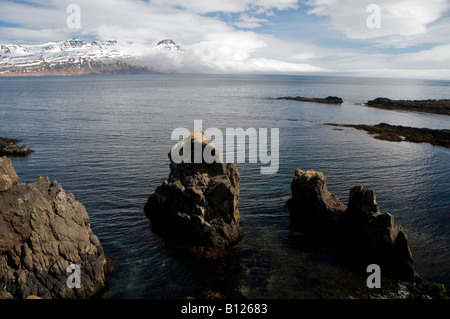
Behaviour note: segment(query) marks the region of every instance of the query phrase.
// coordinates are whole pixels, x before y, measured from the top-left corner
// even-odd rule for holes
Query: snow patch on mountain
[[[122,72],[131,73],[137,72],[154,71],[141,63],[142,58],[128,45],[123,46],[118,44],[117,41],[95,42],[90,42],[77,39],[71,39],[59,42],[53,42],[37,45],[0,44],[0,75],[25,75],[48,74],[77,74],[100,73],[118,73]],[[158,42],[158,44],[150,48],[152,51],[164,54],[164,52],[184,52],[184,49],[171,40],[166,39]]]
[[[178,52],[183,52],[185,51],[183,47],[178,45],[173,41],[169,39],[165,39],[160,41],[154,46],[153,45],[153,49],[160,50],[166,50]]]

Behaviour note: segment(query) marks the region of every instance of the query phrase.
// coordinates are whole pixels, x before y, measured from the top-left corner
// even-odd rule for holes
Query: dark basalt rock
[[[41,177],[38,181],[30,183],[20,183],[9,158],[0,157],[0,298],[26,298],[32,296],[49,299],[89,298],[100,292],[105,286],[105,277],[104,268],[106,261],[102,246],[90,227],[90,220],[87,212],[83,205],[76,201],[72,193],[66,193],[60,184],[47,178]],[[71,274],[66,271],[70,264],[79,265],[81,273],[81,288],[69,288],[66,281]]]
[[[287,202],[292,223],[302,228],[309,229],[314,228],[331,230],[336,227],[337,222],[346,208],[344,204],[340,202],[336,196],[327,190],[326,180],[323,173],[314,171],[304,171],[297,169],[291,184],[292,197]]]
[[[217,149],[204,138],[203,133],[197,135],[193,133],[183,138],[183,143],[191,143],[191,163],[182,162],[178,164],[173,161],[169,152],[170,164],[170,173],[169,178],[164,180],[162,184],[149,198],[144,208],[146,214],[152,223],[153,230],[171,242],[190,247],[204,247],[218,249],[230,247],[240,239],[241,228],[239,223],[240,219],[238,208],[239,186],[239,171],[233,163],[227,164],[214,162],[210,164],[203,161],[199,163],[194,163],[194,151],[196,143],[200,143],[203,151],[207,146],[211,147],[211,153],[219,159]]]
[[[343,102],[342,98],[334,96],[329,96],[325,98],[310,98],[298,96],[294,97],[288,96],[286,97],[280,97],[276,99],[278,99],[291,100],[305,102],[310,102],[328,104],[342,104]]]
[[[408,127],[397,125],[391,125],[386,123],[382,123],[375,125],[367,125],[363,124],[359,125],[347,124],[339,124],[327,123],[327,125],[338,127],[350,127],[359,130],[363,130],[374,136],[376,139],[394,142],[401,142],[426,143],[446,147],[450,147],[450,129],[436,129],[422,128]]]
[[[20,142],[20,140],[7,138],[5,137],[0,137],[0,156],[26,156],[32,152],[33,151],[26,146],[19,146],[16,144]]]
[[[450,115],[450,99],[434,100],[436,99],[420,100],[393,100],[386,98],[382,98],[380,97],[373,100],[368,101],[366,105],[372,107],[392,110],[396,110],[411,111],[433,113]]]
[[[359,272],[364,273],[368,265],[377,264],[381,267],[383,276],[414,282],[420,280],[414,269],[412,256],[403,227],[394,223],[394,218],[391,214],[380,212],[374,192],[370,190],[366,190],[361,186],[354,187],[350,190],[348,207],[340,202],[338,198],[327,190],[325,178],[323,173],[314,171],[304,171],[297,169],[291,185],[292,197],[287,203],[293,228],[298,229],[316,238],[320,243],[329,245],[335,248],[342,263]]]
[[[370,190],[365,190],[361,185],[350,189],[349,202],[348,207],[342,216],[340,226],[343,231],[343,240],[344,246],[341,250],[347,259],[346,263],[356,268],[371,264],[378,264],[384,273],[391,277],[409,281],[418,281],[418,276],[414,269],[414,260],[407,241],[407,236],[402,226],[394,223],[394,218],[389,212],[380,212],[374,192]]]

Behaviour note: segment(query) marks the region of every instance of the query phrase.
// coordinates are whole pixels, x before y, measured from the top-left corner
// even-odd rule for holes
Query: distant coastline
[[[62,76],[79,75],[102,74],[131,74],[154,73],[142,66],[136,66],[121,62],[108,63],[98,62],[91,62],[89,63],[84,63],[80,65],[75,65],[63,64],[56,66],[45,68],[38,68],[34,70],[12,69],[4,72],[0,72],[0,77],[7,77],[46,76]]]

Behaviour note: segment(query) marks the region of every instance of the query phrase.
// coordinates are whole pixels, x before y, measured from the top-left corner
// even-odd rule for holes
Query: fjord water
[[[360,104],[377,97],[397,99],[435,99],[450,98],[450,82],[388,79],[253,75],[239,76],[187,75],[102,75],[96,76],[0,78],[0,135],[19,139],[36,152],[25,158],[13,158],[13,164],[22,182],[36,181],[41,175],[55,179],[85,206],[91,218],[91,227],[102,243],[107,254],[115,257],[115,273],[109,276],[109,298],[175,298],[191,296],[197,298],[213,295],[278,298],[327,298],[358,297],[358,288],[351,285],[365,282],[339,267],[330,253],[323,249],[305,249],[296,242],[294,233],[289,230],[289,217],[285,202],[290,196],[290,184],[296,168],[320,170],[326,175],[329,190],[347,204],[349,188],[358,185],[374,190],[381,210],[390,212],[406,230],[417,270],[425,280],[450,284],[450,151],[444,147],[403,142],[399,143],[376,140],[364,132],[349,128],[339,129],[323,123],[358,124],[389,124],[440,129],[450,129],[450,116],[367,108]],[[260,163],[237,163],[242,178],[239,205],[244,235],[231,260],[217,269],[182,256],[170,249],[161,238],[152,233],[151,225],[142,210],[146,200],[169,174],[168,152],[176,142],[171,140],[171,131],[182,126],[193,131],[194,120],[202,120],[203,128],[216,127],[225,132],[225,128],[280,128],[279,171],[273,175],[260,175]],[[282,96],[298,96],[312,97],[341,96],[345,102],[340,106],[273,99]]]

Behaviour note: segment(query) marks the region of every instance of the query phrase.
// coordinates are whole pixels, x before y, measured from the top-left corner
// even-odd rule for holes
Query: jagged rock
[[[311,170],[305,171],[297,169],[294,177],[291,183],[292,198],[288,200],[287,205],[289,210],[291,221],[301,227],[317,227],[331,229],[329,228],[334,227],[341,214],[346,210],[346,206],[333,194],[327,190],[326,179],[323,173]]]
[[[38,181],[30,183],[20,183],[9,159],[4,157],[0,159],[1,176],[9,175],[11,180],[15,181],[12,186],[0,193],[0,295],[21,298],[32,296],[44,298],[90,298],[104,288],[105,284],[104,266],[106,261],[102,246],[90,227],[90,220],[87,212],[82,204],[75,200],[73,194],[65,192],[60,184],[47,178],[41,177]],[[68,288],[67,280],[71,273],[67,273],[67,267],[71,264],[79,265],[81,273],[81,288]]]
[[[384,275],[404,280],[413,281],[418,280],[418,276],[414,269],[412,256],[403,227],[394,223],[394,217],[388,213],[381,213],[378,206],[374,192],[370,190],[365,190],[361,185],[350,189],[348,207],[339,201],[339,199],[327,190],[325,178],[321,172],[311,171],[306,172],[297,169],[291,185],[292,197],[287,203],[293,227],[309,233],[335,247],[344,264],[359,271],[364,272],[369,264],[378,264],[381,268]]]
[[[9,158],[5,157],[0,157],[0,192],[6,191],[8,190],[13,186],[18,183],[18,176],[15,171],[11,164],[11,160]]]
[[[153,230],[169,240],[187,246],[199,246],[213,248],[223,248],[230,247],[239,240],[241,230],[239,222],[240,218],[238,207],[239,187],[240,187],[238,170],[234,163],[226,164],[219,162],[207,163],[203,160],[199,163],[194,163],[194,150],[200,145],[203,152],[206,147],[210,148],[210,152],[216,159],[220,158],[216,148],[204,137],[203,133],[192,133],[184,137],[181,146],[191,143],[191,161],[184,160],[180,163],[173,162],[170,152],[170,175],[148,200],[144,208],[146,214],[152,223]],[[181,147],[180,152],[186,149]]]
[[[24,145],[20,146],[16,145],[21,141],[14,139],[12,139],[4,137],[0,137],[0,156],[25,156],[32,152],[33,151],[26,146]]]
[[[418,278],[413,266],[414,260],[407,240],[407,236],[402,226],[394,224],[394,218],[390,213],[384,212],[380,212],[374,192],[370,190],[365,190],[361,185],[350,189],[349,202],[348,207],[342,218],[342,226],[346,245],[345,250],[348,260],[354,261],[356,259],[362,264],[369,264],[373,263],[378,264],[389,276],[405,280],[413,281]]]

